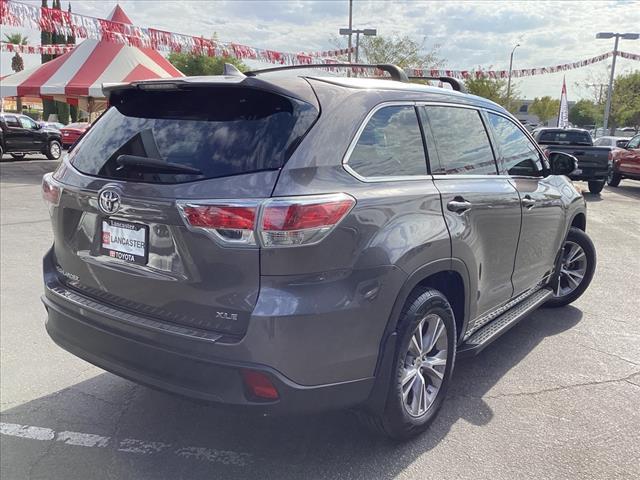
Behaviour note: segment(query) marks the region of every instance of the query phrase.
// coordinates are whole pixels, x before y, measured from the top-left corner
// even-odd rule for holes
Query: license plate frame
[[[101,219],[100,234],[100,254],[128,263],[140,265],[146,265],[148,261],[149,245],[149,226],[145,224],[112,218],[107,217]],[[112,233],[117,234],[112,237]],[[138,243],[142,241],[142,246]]]

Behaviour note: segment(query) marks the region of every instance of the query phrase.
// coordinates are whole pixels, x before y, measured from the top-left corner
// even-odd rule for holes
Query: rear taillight
[[[186,224],[191,229],[205,232],[224,244],[252,246],[257,245],[257,233],[263,247],[283,247],[315,244],[325,238],[338,223],[346,216],[356,203],[354,199],[348,195],[342,193],[337,194],[274,198],[263,201],[241,201],[177,202]]]
[[[53,178],[52,173],[48,173],[43,176],[42,185],[42,195],[44,200],[51,206],[58,206],[62,192],[62,188]]]
[[[268,247],[281,247],[313,244],[320,241],[345,217],[355,204],[355,199],[345,194],[333,194],[304,197],[270,199],[264,204],[261,216],[261,224],[260,233],[263,246]]]
[[[254,230],[258,207],[258,203],[250,203],[226,204],[225,203],[188,203],[178,204],[181,210],[186,223],[190,228],[204,231],[211,234],[224,243],[242,245],[256,245]]]

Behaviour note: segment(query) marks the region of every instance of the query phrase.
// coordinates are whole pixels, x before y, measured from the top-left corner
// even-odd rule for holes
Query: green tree
[[[245,71],[249,68],[241,62],[243,61],[230,57],[212,57],[190,53],[177,53],[173,52],[168,55],[167,59],[179,70],[187,76],[212,75],[221,75],[223,72],[224,64],[229,63],[235,66],[241,71]]]
[[[611,127],[620,126],[630,126],[635,127],[636,131],[640,130],[640,71],[636,71],[628,74],[619,76],[615,79],[613,91],[611,116],[614,122]]]
[[[602,116],[603,114],[602,105],[597,105],[592,100],[583,99],[576,102],[576,103],[569,111],[569,121],[576,126],[583,127],[597,125],[602,122]]]
[[[520,105],[517,99],[520,95],[514,82],[512,81],[509,98],[511,102],[508,102],[507,91],[507,81],[503,79],[494,79],[486,77],[475,78],[475,72],[472,72],[470,77],[464,81],[467,91],[472,94],[486,98],[508,109],[513,113],[517,111]]]
[[[28,37],[23,35],[19,33],[13,34],[5,34],[5,41],[8,43],[18,45],[28,45]],[[24,61],[19,52],[16,52],[11,61],[11,67],[14,72],[19,72],[24,70]],[[16,97],[16,104],[18,112],[22,113],[22,101],[21,97]]]
[[[444,60],[439,55],[439,46],[435,45],[431,50],[425,52],[424,43],[417,42],[408,36],[361,36],[359,50],[359,62],[376,63],[391,63],[403,68],[438,68],[444,64]]]
[[[557,99],[553,99],[549,96],[544,96],[540,98],[536,97],[533,101],[529,108],[529,112],[537,116],[540,121],[546,125],[549,120],[558,115],[560,105],[560,101]]]

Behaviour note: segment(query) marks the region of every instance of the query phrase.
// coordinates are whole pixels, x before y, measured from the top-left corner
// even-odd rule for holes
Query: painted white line
[[[53,440],[55,436],[55,432],[51,429],[39,427],[21,425],[9,423],[0,423],[0,434],[11,436],[44,441]]]
[[[118,441],[112,438],[94,434],[68,431],[57,432],[48,428],[0,422],[0,434],[8,436],[41,441],[55,441],[68,445],[89,448],[105,448],[110,446],[120,452],[143,455],[151,455],[169,451],[178,457],[235,466],[245,466],[253,461],[251,455],[247,453],[213,449],[202,447],[183,447],[161,442],[147,441],[129,438]]]
[[[98,435],[64,431],[58,433],[56,437],[56,441],[60,441],[66,444],[71,445],[87,447],[99,447],[103,448],[108,446],[110,438]]]

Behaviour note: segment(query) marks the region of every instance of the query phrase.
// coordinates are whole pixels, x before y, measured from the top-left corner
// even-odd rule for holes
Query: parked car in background
[[[28,116],[19,114],[4,113],[0,115],[0,159],[4,153],[8,153],[15,159],[21,159],[30,153],[40,153],[45,155],[50,159],[56,159],[60,158],[62,151],[61,136],[60,132],[54,129],[45,128]]]
[[[38,122],[44,127],[42,128],[51,128],[60,131],[63,127],[64,129],[64,124],[57,122],[48,122],[40,121],[42,122]]]
[[[631,179],[640,180],[640,133],[631,139],[630,139],[624,148],[613,149],[610,153],[610,167],[607,182],[611,187],[617,187],[622,179],[626,178]]]
[[[511,113],[491,101],[451,90],[410,83],[402,69],[381,64],[396,80],[302,75],[289,77],[262,72],[239,73],[226,66],[227,76],[166,79],[106,87],[110,107],[75,146],[57,170],[43,178],[43,192],[53,223],[54,243],[43,260],[47,333],[62,347],[93,364],[140,383],[205,400],[267,412],[307,412],[356,406],[368,424],[394,438],[407,438],[426,430],[445,400],[456,357],[475,355],[538,307],[568,305],[585,292],[595,271],[596,252],[586,233],[586,201],[565,175],[576,169],[576,158],[560,151],[546,155]]]
[[[568,176],[573,180],[582,180],[588,182],[590,192],[594,194],[600,193],[604,186],[607,179],[610,147],[593,146],[593,140],[588,130],[569,128],[571,129],[553,128],[539,128],[532,133],[537,143],[548,151],[559,151],[568,153],[578,158],[578,169]]]
[[[79,122],[75,123],[72,123],[65,126],[60,130],[62,135],[62,141],[64,148],[67,148],[76,142],[81,135],[83,135],[90,125],[90,123],[86,122]]]
[[[624,137],[604,136],[596,139],[593,143],[594,146],[603,146],[619,148],[624,148],[630,139]]]

